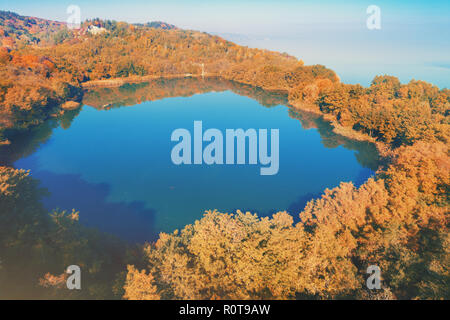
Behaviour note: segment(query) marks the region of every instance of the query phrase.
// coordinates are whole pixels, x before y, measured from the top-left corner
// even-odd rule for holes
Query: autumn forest
[[[395,76],[385,75],[376,76],[368,87],[343,83],[335,72],[322,65],[309,65],[288,54],[240,46],[220,37],[201,32],[181,29],[166,23],[133,24],[97,19],[84,21],[80,29],[70,30],[62,23],[0,11],[0,288],[0,298],[131,299],[449,299],[450,275],[449,195],[450,173],[449,143],[450,135],[450,91],[419,80],[402,83]],[[18,154],[28,153],[51,134],[50,128],[43,136],[33,133],[52,123],[64,128],[86,103],[99,109],[130,105],[134,102],[189,95],[212,90],[231,90],[259,101],[264,105],[286,104],[291,111],[321,119],[339,139],[373,144],[378,158],[375,175],[359,186],[347,181],[332,189],[327,189],[293,216],[283,210],[267,218],[247,211],[219,212],[212,207],[201,219],[170,233],[161,233],[155,243],[133,244],[78,223],[82,211],[47,210],[40,201],[46,192],[30,172],[13,166]],[[83,268],[87,288],[80,291],[64,290],[67,275],[63,270],[74,261]],[[382,289],[371,291],[365,286],[367,266],[376,264],[382,269]],[[148,83],[153,81],[153,90],[133,91],[132,96],[126,96],[116,88],[127,83]],[[90,88],[101,88],[113,102],[105,106],[90,92]],[[173,80],[173,91],[158,87],[158,79]],[[206,78],[214,82],[214,88],[205,87],[200,80]],[[25,150],[17,148],[18,141],[27,141]]]

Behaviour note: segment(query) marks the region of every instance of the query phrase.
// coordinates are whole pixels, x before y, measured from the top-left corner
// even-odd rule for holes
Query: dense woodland
[[[13,147],[12,132],[30,130],[52,119],[63,119],[65,115],[74,115],[84,95],[83,85],[96,80],[147,77],[213,77],[284,94],[293,110],[307,110],[322,116],[339,135],[375,143],[383,160],[375,176],[358,188],[347,182],[324,192],[321,198],[309,202],[301,212],[291,213],[301,217],[295,225],[291,215],[283,211],[270,218],[260,218],[254,213],[229,213],[209,212],[200,220],[170,234],[161,234],[158,241],[141,247],[125,245],[118,240],[79,225],[77,213],[45,212],[39,200],[43,192],[29,173],[5,165],[0,168],[0,229],[0,280],[14,297],[33,282],[34,288],[28,293],[59,297],[72,293],[57,288],[64,282],[64,268],[75,260],[88,271],[91,288],[75,298],[122,297],[126,299],[302,299],[346,298],[367,299],[449,299],[450,277],[449,231],[448,227],[450,164],[448,145],[449,131],[450,90],[440,89],[421,80],[402,85],[396,77],[378,75],[369,87],[343,84],[332,70],[319,65],[305,67],[302,61],[285,54],[239,46],[215,36],[169,27],[165,24],[134,25],[98,20],[84,22],[82,31],[70,31],[62,27],[50,35],[34,33],[43,40],[7,42],[0,50],[0,130],[3,148]],[[25,17],[12,16],[20,22],[13,23],[9,13],[1,12],[0,36],[20,40]],[[366,267],[372,264],[380,265],[383,278],[383,290],[370,291],[365,289]],[[29,265],[23,259],[39,264],[38,270],[16,270],[16,265]],[[90,25],[106,28],[105,32],[94,35],[85,30]],[[162,95],[155,91],[143,99],[154,99]],[[21,287],[14,282],[7,282],[20,279]]]

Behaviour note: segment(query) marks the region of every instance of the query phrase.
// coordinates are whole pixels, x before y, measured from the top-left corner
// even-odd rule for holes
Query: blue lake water
[[[250,211],[263,215],[286,210],[296,218],[308,200],[320,196],[324,189],[338,186],[341,181],[352,181],[359,186],[373,173],[374,166],[366,163],[364,153],[351,143],[347,145],[329,133],[307,125],[284,105],[265,107],[256,100],[227,90],[222,92],[209,92],[186,97],[175,97],[139,103],[124,107],[102,110],[85,104],[66,130],[60,126],[54,129],[50,136],[34,150],[14,163],[15,167],[30,169],[33,176],[41,181],[42,186],[48,189],[49,195],[43,200],[46,207],[80,211],[80,222],[117,235],[131,241],[154,240],[160,231],[169,232],[200,219],[206,210],[216,209],[222,212],[233,212],[237,209]],[[170,140],[172,131],[178,128],[186,128],[192,132],[195,119],[203,121],[203,129],[216,128],[225,133],[225,129],[279,129],[279,173],[272,176],[260,176],[260,165],[174,165],[171,160],[171,150],[176,143]]]

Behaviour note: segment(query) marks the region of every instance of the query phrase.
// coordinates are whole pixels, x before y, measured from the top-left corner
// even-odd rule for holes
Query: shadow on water
[[[323,192],[316,193],[308,193],[301,195],[293,202],[288,206],[286,210],[293,218],[295,223],[300,222],[299,214],[303,211],[306,206],[308,202],[318,199],[323,195]],[[270,217],[274,214],[283,210],[276,209],[272,209],[264,211],[254,209],[250,208],[235,208],[229,212],[235,212],[238,210],[245,212],[257,213],[259,217]],[[373,171],[368,168],[362,168],[356,178],[352,183],[357,187],[361,186],[363,184],[373,175]]]
[[[6,129],[4,134],[11,143],[8,145],[0,146],[0,165],[5,166],[13,166],[13,163],[20,159],[31,155],[38,150],[40,146],[46,143],[51,137],[54,129],[60,127],[64,129],[69,129],[74,118],[80,113],[81,109],[67,111],[57,119],[50,119],[39,125],[25,129],[24,128]]]
[[[110,233],[118,236],[131,242],[137,242],[142,243],[146,241],[153,241],[157,239],[158,233],[154,230],[155,210],[146,208],[144,204],[139,202],[123,203],[108,202],[108,197],[110,193],[110,189],[108,185],[103,183],[99,184],[95,184],[89,183],[83,180],[80,175],[68,174],[57,174],[46,171],[33,172],[33,176],[41,181],[41,186],[47,189],[53,196],[43,198],[43,204],[49,210],[57,208],[69,211],[73,209],[80,212],[80,222],[89,227],[94,227],[103,232]],[[83,201],[77,201],[77,208],[69,207],[60,207],[59,203],[70,204],[74,199],[83,199]]]
[[[295,224],[301,221],[299,215],[303,210],[308,202],[321,197],[322,193],[307,193],[307,194],[299,196],[296,200],[289,205],[286,210],[280,210],[275,208],[263,211],[250,208],[235,208],[230,211],[230,213],[234,213],[238,210],[244,213],[249,212],[253,214],[256,213],[260,217],[271,217],[275,214],[281,211],[285,211],[290,214],[293,218],[294,225]]]
[[[322,193],[308,193],[300,196],[293,202],[288,206],[286,210],[281,210],[275,208],[263,211],[252,208],[235,208],[229,211],[231,213],[235,213],[238,209],[244,213],[249,212],[253,214],[256,213],[260,217],[270,217],[277,213],[281,211],[287,211],[293,218],[295,223],[300,222],[299,213],[302,212],[308,202],[312,200],[317,199],[321,197]]]
[[[371,170],[376,171],[380,164],[380,157],[375,145],[373,143],[365,141],[356,141],[337,134],[333,132],[333,128],[330,123],[326,121],[319,115],[310,112],[291,109],[289,111],[289,116],[300,121],[301,125],[303,129],[310,129],[312,128],[317,129],[320,135],[322,144],[327,148],[336,148],[342,145],[344,148],[356,151],[355,156],[358,162],[362,166]],[[359,185],[363,183],[354,181],[355,185]],[[365,175],[361,172],[361,176]],[[367,178],[371,175],[369,174]]]
[[[295,223],[300,221],[299,217],[299,213],[303,211],[308,202],[312,200],[317,199],[321,197],[322,193],[308,193],[298,197],[295,201],[290,204],[287,211],[293,215]]]

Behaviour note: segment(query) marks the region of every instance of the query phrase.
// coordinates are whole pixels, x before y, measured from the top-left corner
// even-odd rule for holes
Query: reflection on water
[[[102,88],[86,92],[83,109],[65,115],[60,121],[50,121],[28,132],[9,132],[8,137],[12,144],[1,149],[0,160],[3,164],[12,164],[19,168],[31,169],[32,173],[51,194],[42,201],[47,208],[76,209],[80,211],[80,222],[131,241],[154,240],[160,231],[171,231],[199,219],[205,210],[214,209],[229,212],[239,209],[266,215],[285,209],[296,217],[308,201],[319,196],[325,188],[335,187],[342,181],[352,181],[359,186],[376,170],[378,158],[374,145],[349,140],[333,133],[329,124],[316,115],[286,108],[286,96],[218,79],[178,79],[156,81],[113,88]],[[280,172],[274,176],[259,176],[259,166],[174,166],[169,159],[172,146],[170,135],[175,128],[192,129],[193,120],[202,120],[205,128],[217,128],[223,131],[227,128],[280,128]]]
[[[133,106],[142,102],[174,97],[189,97],[199,93],[231,91],[239,95],[249,97],[257,101],[263,106],[270,107],[287,103],[287,98],[285,94],[270,93],[262,89],[229,81],[216,78],[201,79],[197,78],[182,78],[180,79],[158,79],[150,82],[134,84],[126,84],[120,87],[104,88],[98,88],[87,91],[83,99],[84,104],[95,107],[97,109],[108,109],[126,106]]]

